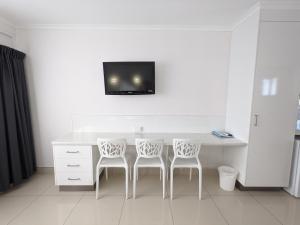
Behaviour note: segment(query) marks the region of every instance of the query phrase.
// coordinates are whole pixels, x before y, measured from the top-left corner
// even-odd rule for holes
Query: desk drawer
[[[92,146],[68,145],[54,145],[53,148],[54,158],[91,158],[92,154]]]
[[[56,158],[55,161],[55,171],[58,172],[90,172],[92,171],[92,167],[93,165],[91,159],[83,158]]]
[[[94,185],[93,182],[93,180],[92,173],[75,173],[71,172],[67,173],[59,173],[59,172],[55,174],[55,184],[58,185]]]

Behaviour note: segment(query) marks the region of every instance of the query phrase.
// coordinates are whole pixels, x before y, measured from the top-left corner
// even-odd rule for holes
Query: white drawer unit
[[[92,146],[68,145],[55,145],[53,148],[54,154],[54,158],[89,158],[90,160],[91,156]]]
[[[55,161],[55,166],[56,172],[89,172],[91,169],[91,160],[87,158],[56,158]]]
[[[87,185],[93,185],[93,174],[89,173],[70,172],[61,172],[63,173],[58,173],[55,175],[56,185],[74,185],[78,186]]]
[[[95,170],[96,164],[99,158],[97,146],[89,145],[53,145],[54,168],[55,174],[55,184],[59,186],[90,186],[94,185],[95,181]]]

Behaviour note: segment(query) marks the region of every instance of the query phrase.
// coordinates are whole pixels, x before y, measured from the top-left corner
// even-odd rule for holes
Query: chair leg
[[[134,165],[133,172],[133,197],[135,200],[136,194],[136,187],[137,175],[137,171],[138,171],[136,167]]]
[[[108,181],[108,168],[105,168],[106,181],[107,179]]]
[[[170,170],[170,198],[172,201],[173,197],[173,167],[171,167]]]
[[[197,169],[199,170],[199,200],[201,200],[202,194],[202,168]]]
[[[129,169],[129,178],[131,182],[132,179],[132,166],[130,164]]]
[[[192,178],[192,168],[190,168],[189,173],[189,179],[191,182]]]
[[[160,182],[162,179],[162,169],[160,167]]]
[[[136,179],[138,182],[139,178],[139,171],[137,166],[136,171]]]
[[[166,180],[169,180],[169,168],[167,163],[166,168]]]
[[[166,157],[166,178],[168,181],[169,177],[169,146],[167,146]]]
[[[126,199],[128,199],[128,167],[125,167],[125,185]]]
[[[166,178],[165,180],[166,176],[165,178],[166,175],[165,168],[162,169],[163,176],[162,180],[163,178],[163,199],[165,199],[165,182]]]
[[[96,175],[96,201],[98,199],[99,185],[99,170],[101,170],[97,168]]]

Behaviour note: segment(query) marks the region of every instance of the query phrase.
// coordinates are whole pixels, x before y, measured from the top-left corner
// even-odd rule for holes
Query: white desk
[[[135,138],[143,138],[164,139],[165,145],[172,145],[172,140],[175,138],[184,138],[197,139],[202,142],[203,145],[212,146],[242,146],[248,144],[235,138],[222,139],[214,136],[212,134],[194,133],[119,133],[109,133],[87,132],[72,132],[52,142],[53,148],[54,167],[55,175],[55,184],[61,186],[69,185],[70,186],[94,185],[95,181],[95,169],[99,156],[96,144],[97,138],[122,138],[126,139],[128,145],[135,145]]]
[[[74,132],[66,135],[52,142],[53,145],[96,145],[97,138],[123,138],[127,140],[128,145],[135,145],[135,138],[151,138],[164,139],[165,145],[172,145],[172,140],[175,138],[184,138],[197,139],[201,141],[203,145],[218,146],[242,146],[248,144],[236,138],[219,138],[211,134],[207,133],[206,134],[200,133],[110,133],[88,132]]]

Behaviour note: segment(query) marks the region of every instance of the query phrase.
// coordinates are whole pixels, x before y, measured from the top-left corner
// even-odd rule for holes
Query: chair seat
[[[125,164],[123,159],[121,158],[103,158],[100,164],[101,167],[125,167]],[[129,164],[127,157],[126,159],[128,164]]]
[[[161,167],[162,165],[162,164],[159,158],[139,158],[139,159],[136,164],[139,167]]]
[[[176,158],[175,162],[174,163],[174,167],[191,168],[198,168],[199,166],[197,160],[194,158]],[[174,161],[173,160],[173,158],[169,158],[170,162]]]

